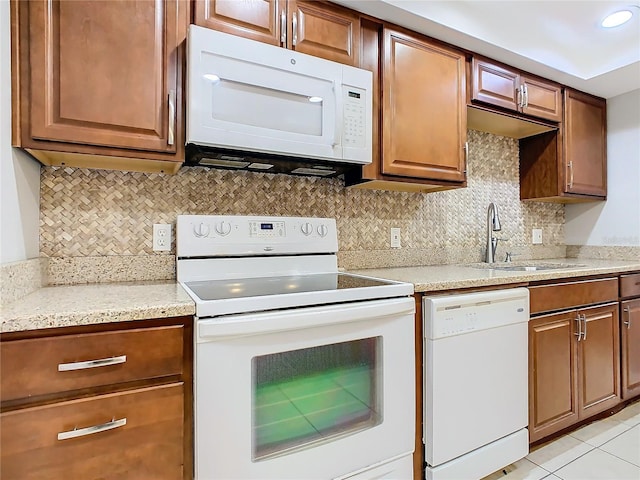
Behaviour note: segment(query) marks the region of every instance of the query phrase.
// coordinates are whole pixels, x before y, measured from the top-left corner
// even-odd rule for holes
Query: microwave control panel
[[[364,148],[366,137],[366,90],[343,85],[343,145],[346,147]]]

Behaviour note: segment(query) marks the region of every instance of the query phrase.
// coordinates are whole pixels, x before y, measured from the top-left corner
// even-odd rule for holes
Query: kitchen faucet
[[[488,207],[487,216],[487,240],[485,262],[490,263],[495,263],[495,255],[498,239],[492,235],[494,231],[500,231],[501,227],[499,217],[498,210],[494,203],[490,203]]]

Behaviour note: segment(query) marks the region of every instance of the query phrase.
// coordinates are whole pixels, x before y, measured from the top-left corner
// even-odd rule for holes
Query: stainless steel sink
[[[509,264],[491,263],[493,264],[485,263],[472,265],[475,268],[508,271],[538,271],[562,269],[568,269],[584,267],[586,265],[576,264],[565,264],[563,263],[551,264],[542,263],[538,264]]]
[[[497,270],[514,271],[539,271],[543,270],[564,269],[571,267],[564,265],[521,265],[519,266],[493,266],[488,268]],[[574,265],[570,266],[573,267]]]

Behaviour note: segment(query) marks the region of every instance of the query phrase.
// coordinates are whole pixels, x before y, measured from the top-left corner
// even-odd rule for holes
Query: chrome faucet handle
[[[506,262],[510,263],[512,260],[512,253],[510,252],[506,252],[506,256],[505,261]]]

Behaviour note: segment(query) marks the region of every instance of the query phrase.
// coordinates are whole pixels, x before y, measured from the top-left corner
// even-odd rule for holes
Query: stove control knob
[[[222,221],[217,224],[216,223],[215,229],[216,231],[219,235],[224,236],[228,235],[231,231],[231,224],[228,222]]]
[[[328,232],[328,228],[326,225],[322,224],[317,227],[317,231],[321,238],[326,236]]]
[[[300,228],[302,233],[306,236],[310,236],[313,231],[313,227],[311,223],[307,222],[305,223],[303,223]]]
[[[199,223],[199,224],[194,225],[193,230],[194,228],[194,235],[199,238],[208,237],[210,233],[210,226],[207,224],[203,223]]]

